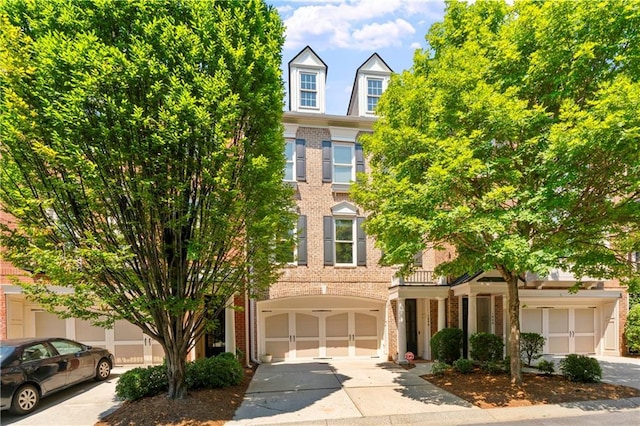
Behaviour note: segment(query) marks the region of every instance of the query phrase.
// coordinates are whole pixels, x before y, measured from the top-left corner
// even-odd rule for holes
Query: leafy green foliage
[[[470,374],[473,369],[474,365],[472,360],[466,359],[464,358],[460,358],[453,362],[453,366],[455,370],[461,373],[466,374]]]
[[[450,364],[460,358],[462,352],[463,332],[461,329],[455,328],[446,328],[439,331],[433,335],[430,341],[431,349],[434,358],[445,363]]]
[[[520,381],[518,281],[529,272],[546,275],[551,268],[559,268],[580,277],[617,278],[631,285],[640,278],[626,254],[639,247],[640,229],[640,189],[640,32],[640,13],[636,3],[619,0],[584,2],[523,0],[509,4],[503,1],[448,2],[444,21],[433,25],[427,34],[428,48],[415,54],[412,70],[393,76],[375,111],[380,116],[371,135],[362,139],[373,170],[352,188],[352,197],[370,213],[364,226],[385,254],[386,263],[402,265],[402,273],[411,272],[413,255],[420,250],[455,248],[456,257],[439,265],[436,272],[446,277],[481,270],[497,270],[508,284],[511,370],[513,381]]]
[[[486,363],[482,364],[482,369],[490,374],[498,374],[505,373],[505,370],[506,371],[504,363],[499,361],[495,361],[491,360],[493,361],[487,361]]]
[[[491,333],[482,332],[476,333],[470,336],[469,340],[470,348],[470,355],[472,359],[485,363],[491,361],[498,361],[503,359],[504,344],[501,337]]]
[[[439,361],[434,363],[431,367],[431,373],[435,376],[443,376],[451,367],[449,364],[442,362]]]
[[[260,0],[196,1],[187,2],[92,0],[76,2],[61,0],[0,2],[0,204],[17,219],[16,227],[1,226],[0,239],[9,261],[43,278],[34,285],[25,285],[25,293],[49,310],[107,325],[120,318],[131,322],[162,344],[168,359],[171,397],[183,397],[184,357],[202,333],[215,326],[214,320],[238,292],[263,290],[277,278],[274,241],[293,226],[291,189],[283,184],[284,144],[281,126],[283,91],[280,68],[283,27],[277,11]],[[50,284],[68,288],[64,295],[54,292]]]
[[[243,368],[233,354],[224,353],[215,357],[203,358],[186,364],[186,384],[189,389],[210,388],[221,388],[236,385],[242,382],[244,375]],[[169,386],[167,371],[167,364],[135,368],[127,371],[121,375],[116,386],[116,394],[118,398],[131,401],[146,397],[154,396],[166,391]]]
[[[537,365],[536,368],[542,372],[548,375],[554,374],[555,370],[555,363],[552,361],[542,359]]]
[[[626,339],[629,349],[636,352],[640,352],[640,304],[637,304],[630,309],[627,318],[624,331],[624,335]]]
[[[546,340],[545,337],[537,333],[530,332],[520,333],[520,354],[522,358],[528,366],[532,366],[532,361],[539,359],[542,355],[544,344]]]
[[[145,397],[154,396],[166,391],[168,388],[167,364],[145,367],[138,367],[127,371],[120,376],[116,385],[115,394],[120,399],[129,400],[133,401]]]
[[[567,357],[561,360],[559,365],[561,373],[570,380],[574,382],[600,382],[602,375],[602,371],[598,361],[594,358],[583,355],[573,354],[569,354]]]

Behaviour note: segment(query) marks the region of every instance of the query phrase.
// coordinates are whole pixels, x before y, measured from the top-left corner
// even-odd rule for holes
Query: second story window
[[[333,143],[333,183],[349,183],[355,179],[354,168],[354,144],[345,144]]]
[[[285,172],[284,181],[296,181],[295,172],[295,145],[294,141],[287,141],[285,147],[285,159],[286,163],[285,168]]]
[[[302,72],[304,73],[300,73],[300,106],[305,107],[317,108],[317,89],[316,74]]]
[[[355,247],[354,240],[355,240],[354,233],[355,225],[354,227],[355,220],[351,219],[335,219],[335,264],[340,265],[354,265],[354,252]]]
[[[383,90],[383,83],[382,79],[367,78],[367,112],[374,113]]]

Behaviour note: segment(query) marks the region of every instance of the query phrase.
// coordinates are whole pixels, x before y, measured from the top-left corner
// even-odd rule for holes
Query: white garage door
[[[596,340],[595,331],[595,308],[589,307],[566,307],[522,309],[521,332],[535,332],[543,335],[546,339],[544,353],[553,354],[566,354],[570,353],[585,354],[594,354]]]
[[[333,358],[367,358],[379,356],[380,343],[379,318],[380,314],[378,310],[349,311],[335,311],[327,309],[310,309],[285,312],[263,312],[263,352],[272,354],[273,358],[277,360],[295,360]]]

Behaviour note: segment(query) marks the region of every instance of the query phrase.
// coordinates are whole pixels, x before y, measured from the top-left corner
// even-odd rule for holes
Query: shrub
[[[495,361],[502,360],[504,345],[502,341],[502,338],[494,334],[482,332],[480,333],[476,333],[470,336],[469,342],[470,346],[470,354],[471,358],[483,363],[491,361]]]
[[[496,361],[490,360],[492,361],[487,361],[482,367],[484,370],[491,374],[497,374],[504,373],[505,370],[502,361]]]
[[[560,369],[563,375],[573,382],[599,382],[602,376],[602,370],[597,360],[584,355],[571,354],[560,361]]]
[[[503,364],[503,368],[506,374],[511,374],[511,359],[509,355],[507,355],[502,362]]]
[[[624,334],[630,351],[636,352],[640,352],[640,303],[630,308],[625,326]]]
[[[194,389],[203,388],[219,388],[239,384],[243,378],[244,372],[240,364],[233,353],[223,353],[215,357],[199,359],[193,362],[187,363],[186,379],[188,388]]]
[[[555,370],[555,365],[553,361],[549,361],[542,359],[538,364],[536,368],[547,375],[553,374]]]
[[[453,366],[455,370],[461,373],[466,374],[470,373],[473,369],[473,363],[470,359],[461,358],[455,361],[454,360]]]
[[[186,383],[188,389],[209,388],[220,388],[241,383],[244,376],[244,370],[234,354],[230,353],[223,353],[216,357],[204,358],[186,364]],[[168,390],[167,365],[141,367],[130,370],[121,375],[116,386],[116,394],[120,399],[133,400],[156,395]]]
[[[433,356],[436,360],[450,364],[461,357],[463,337],[463,330],[456,328],[446,328],[435,333],[430,342]]]
[[[431,373],[435,376],[440,376],[444,375],[445,372],[450,369],[450,365],[447,364],[443,362],[435,362],[431,367]]]
[[[538,359],[542,356],[542,352],[546,338],[538,333],[530,332],[521,333],[520,338],[520,352],[521,358],[528,366],[532,366],[532,361]]]
[[[118,398],[129,400],[135,400],[149,396],[154,396],[168,389],[167,365],[161,365],[146,367],[140,367],[129,370],[122,374],[117,382],[115,391]]]

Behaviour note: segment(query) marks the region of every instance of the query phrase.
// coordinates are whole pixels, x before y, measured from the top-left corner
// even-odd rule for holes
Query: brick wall
[[[449,294],[447,302],[447,327],[462,328],[459,323],[459,298],[453,295],[453,290],[449,290]]]

